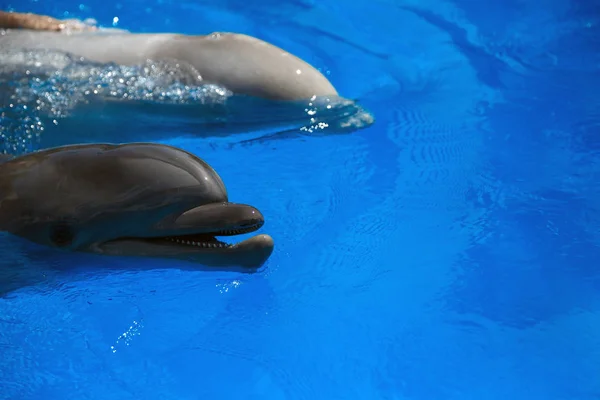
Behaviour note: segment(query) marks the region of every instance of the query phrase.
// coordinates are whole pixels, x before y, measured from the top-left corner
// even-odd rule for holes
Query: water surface
[[[11,4],[16,8],[81,18],[92,16],[102,24],[138,31],[175,31],[200,34],[230,30],[254,35],[288,49],[324,71],[345,98],[356,100],[375,116],[375,124],[345,135],[295,135],[241,143],[234,138],[194,137],[186,121],[166,122],[156,117],[131,125],[137,138],[154,131],[152,139],[191,150],[212,164],[226,182],[231,200],[256,205],[267,218],[263,229],[274,237],[277,248],[262,272],[251,276],[180,271],[173,262],[62,255],[2,236],[3,268],[17,268],[35,274],[52,266],[64,272],[44,275],[43,281],[0,300],[0,386],[6,399],[73,398],[92,399],[157,398],[308,399],[595,399],[600,396],[599,287],[599,174],[598,51],[600,11],[587,3],[572,1],[516,2],[419,1],[355,3],[295,1],[281,5],[269,0],[254,4],[232,0],[218,2],[36,3]],[[66,117],[51,129],[67,138],[77,135],[75,118]],[[11,138],[23,138],[23,121],[24,111],[2,128]],[[137,261],[157,268],[143,272],[127,270]],[[122,266],[122,274],[101,274],[103,266]],[[60,88],[43,90],[65,99]],[[76,273],[68,273],[72,265],[85,266]],[[194,94],[182,89],[181,98]]]

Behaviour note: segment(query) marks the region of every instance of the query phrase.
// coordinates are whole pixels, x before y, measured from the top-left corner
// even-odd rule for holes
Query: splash
[[[49,119],[54,124],[67,117],[80,106],[101,98],[105,100],[124,100],[156,102],[174,104],[221,104],[231,95],[230,91],[216,85],[202,84],[198,73],[191,66],[172,62],[156,62],[148,61],[140,66],[101,65],[77,60],[65,53],[45,51],[4,51],[0,71],[0,152],[14,154],[32,151],[46,128],[44,121]]]

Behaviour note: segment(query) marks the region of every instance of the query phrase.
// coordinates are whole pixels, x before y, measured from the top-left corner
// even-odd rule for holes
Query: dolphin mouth
[[[218,238],[241,235],[257,231],[264,225],[264,219],[260,211],[250,205],[224,202],[207,204],[190,209],[179,215],[170,216],[158,223],[155,230],[140,236],[118,238],[103,243],[99,246],[104,253],[174,258],[188,260],[210,266],[239,266],[247,268],[257,268],[263,265],[270,256],[274,247],[274,240],[267,234],[259,234],[236,243],[229,243]]]
[[[252,241],[253,237],[237,243],[228,243],[217,239],[217,237],[242,235],[256,231],[261,228],[265,221],[261,221],[252,226],[242,229],[221,230],[210,233],[189,234],[147,238],[142,239],[151,243],[166,245],[174,245],[186,247],[192,246],[207,249],[235,249],[241,247],[248,241]]]

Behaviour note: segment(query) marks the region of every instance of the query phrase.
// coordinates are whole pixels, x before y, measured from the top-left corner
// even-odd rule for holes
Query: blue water
[[[206,1],[58,2],[21,1],[2,7],[74,18],[95,17],[99,23],[135,31],[170,31],[203,34],[215,31],[234,31],[254,35],[287,49],[324,71],[343,96],[359,100],[376,118],[375,124],[350,134],[270,140],[243,146],[213,146],[212,139],[180,139],[176,125],[160,140],[192,151],[212,164],[227,185],[231,200],[258,206],[267,219],[263,230],[274,237],[277,248],[263,270],[255,276],[171,270],[163,260],[147,260],[156,270],[130,271],[132,260],[74,255],[31,249],[14,238],[0,237],[3,265],[35,271],[49,264],[66,269],[75,264],[87,266],[83,272],[49,277],[44,283],[15,291],[0,301],[0,400],[53,399],[461,399],[591,400],[600,398],[600,185],[600,100],[600,7],[584,1],[384,1],[353,2],[300,0],[287,2]],[[106,265],[122,268],[122,273],[101,274]]]

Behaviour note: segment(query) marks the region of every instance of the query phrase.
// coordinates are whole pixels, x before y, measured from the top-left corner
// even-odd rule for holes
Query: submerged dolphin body
[[[348,133],[368,127],[374,123],[374,116],[355,101],[342,97],[324,75],[308,63],[276,46],[247,35],[230,33],[219,33],[203,36],[172,34],[143,34],[124,32],[82,32],[70,34],[55,32],[8,29],[0,37],[0,82],[18,80],[18,84],[6,83],[7,90],[24,85],[4,106],[19,102],[22,95],[27,109],[40,109],[45,132],[36,148],[54,147],[77,143],[155,141],[165,139],[164,132],[173,131],[192,137],[210,137],[227,142],[254,141],[267,137],[309,136]],[[105,136],[112,131],[128,131],[128,138],[115,140]],[[80,132],[75,139],[70,132],[69,126],[74,126]],[[134,136],[137,131],[145,132],[144,138]]]
[[[26,239],[37,244],[70,251],[105,255],[167,258],[191,261],[200,269],[254,272],[264,264],[273,251],[274,241],[269,235],[259,234],[236,244],[228,244],[218,240],[216,236],[230,236],[257,231],[264,223],[263,215],[253,206],[229,202],[225,186],[218,174],[203,160],[183,150],[170,146],[146,143],[108,144],[75,145],[49,149],[13,158],[6,156],[0,157],[0,230]]]

